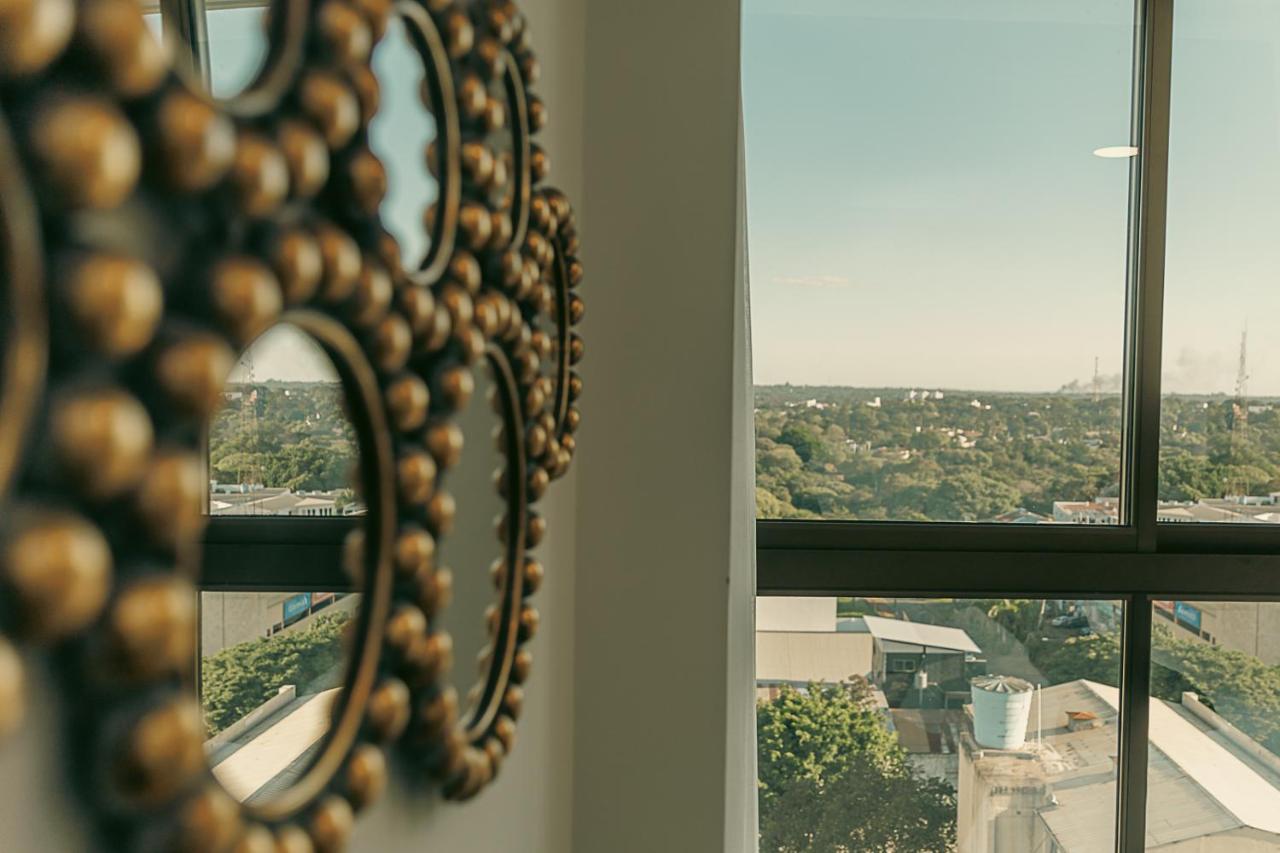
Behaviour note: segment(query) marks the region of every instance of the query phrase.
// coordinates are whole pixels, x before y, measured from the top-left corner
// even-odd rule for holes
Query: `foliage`
[[[972,521],[988,520],[1020,508],[1049,516],[1054,502],[1118,495],[1121,444],[1121,397],[1072,393],[1001,393],[952,391],[926,398],[898,389],[785,386],[756,388],[757,511],[761,517]],[[1187,501],[1280,491],[1280,413],[1269,400],[1255,400],[1246,425],[1238,427],[1238,408],[1227,396],[1170,396],[1163,397],[1159,498],[1167,501]]]
[[[232,386],[239,396],[224,407],[215,419],[210,432],[210,478],[224,483],[253,482],[263,486],[287,488],[296,491],[334,490],[349,486],[358,455],[352,426],[344,415],[342,389],[334,382],[270,382],[261,384]]]
[[[288,632],[231,646],[203,659],[201,669],[202,698],[209,737],[217,734],[277,694],[282,686],[293,684],[301,691],[340,664],[343,658],[342,631],[350,616],[344,612],[317,617],[305,630]]]
[[[905,752],[882,722],[880,713],[869,705],[866,684],[836,686],[811,684],[805,693],[784,687],[775,700],[757,704],[759,766],[761,849],[781,853],[849,853],[867,851],[902,853],[937,853],[953,849],[955,842],[956,798],[954,790],[944,782],[925,777],[909,765]]]
[[[1177,638],[1166,626],[1156,625],[1153,632],[1151,684],[1153,696],[1173,702],[1180,702],[1183,691],[1191,691],[1223,717],[1276,754],[1280,754],[1280,667],[1271,666],[1246,653],[1195,640]],[[1037,662],[1050,681],[1086,678],[1115,685],[1120,667],[1120,637],[1113,633],[1070,639],[1049,649]]]

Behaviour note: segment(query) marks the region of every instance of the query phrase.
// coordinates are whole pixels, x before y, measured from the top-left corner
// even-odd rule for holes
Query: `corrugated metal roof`
[[[881,640],[937,649],[977,653],[982,651],[965,631],[961,629],[865,615],[864,620],[868,630],[872,635]]]

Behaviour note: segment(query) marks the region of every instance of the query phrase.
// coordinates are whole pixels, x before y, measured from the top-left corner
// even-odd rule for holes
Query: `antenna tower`
[[[1101,380],[1099,372],[1099,358],[1095,355],[1095,360],[1092,385],[1093,400],[1095,404],[1100,401],[1101,391]]]
[[[242,454],[238,468],[237,475],[240,484],[250,486],[260,484],[262,477],[258,462],[259,440],[259,428],[253,357],[251,351],[243,355],[240,362],[243,373],[239,416],[240,424],[239,434],[243,437],[247,437],[250,450]]]

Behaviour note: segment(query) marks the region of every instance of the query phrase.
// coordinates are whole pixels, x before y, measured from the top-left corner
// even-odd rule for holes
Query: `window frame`
[[[1001,525],[986,523],[774,520],[756,519],[757,596],[1009,597],[1013,596],[1123,601],[1116,837],[1116,853],[1139,853],[1145,849],[1153,601],[1164,599],[1280,601],[1280,528],[1223,524],[1157,523],[1165,256],[1174,0],[1136,0],[1132,142],[1141,154],[1131,162],[1125,335],[1124,446],[1121,462],[1121,524],[1114,526]]]

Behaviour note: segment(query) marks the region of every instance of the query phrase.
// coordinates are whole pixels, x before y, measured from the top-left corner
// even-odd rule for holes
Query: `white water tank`
[[[1008,676],[991,675],[974,678],[971,682],[975,739],[982,747],[1011,750],[1020,748],[1025,742],[1034,689],[1030,683],[1022,679]]]

